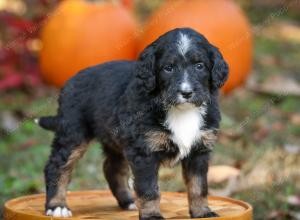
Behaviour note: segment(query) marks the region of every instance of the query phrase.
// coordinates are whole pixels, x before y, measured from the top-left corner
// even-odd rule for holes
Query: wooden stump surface
[[[120,209],[117,205],[116,201],[109,191],[83,191],[81,192],[69,192],[67,198],[68,203],[73,213],[73,217],[68,219],[78,219],[101,220],[105,219],[110,220],[129,220],[138,219],[138,211],[125,211]],[[55,219],[50,217],[44,216],[44,208],[45,198],[44,194],[35,195],[22,197],[8,201],[5,205],[4,216],[4,220],[44,220]],[[210,218],[208,219],[229,220],[252,220],[252,207],[247,203],[237,200],[221,197],[209,197],[209,207],[221,216],[217,218]],[[187,198],[185,193],[163,192],[161,194],[161,212],[166,219],[189,219],[188,210]],[[57,219],[65,219],[67,218],[54,218]],[[209,218],[201,218],[205,220]]]

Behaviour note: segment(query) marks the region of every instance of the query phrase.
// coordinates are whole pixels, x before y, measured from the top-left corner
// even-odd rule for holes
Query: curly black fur
[[[164,123],[170,108],[185,103],[198,107],[205,105],[206,109],[202,130],[213,130],[219,128],[220,114],[217,100],[219,89],[227,79],[228,67],[218,49],[212,45],[200,34],[189,28],[183,28],[171,31],[163,35],[144,50],[137,61],[115,61],[95,66],[81,71],[67,82],[60,94],[58,111],[56,116],[40,118],[39,123],[43,128],[55,131],[55,136],[52,146],[52,152],[45,170],[47,197],[46,209],[53,209],[57,206],[67,206],[61,198],[61,205],[51,201],[60,193],[58,183],[61,178],[79,146],[95,138],[100,141],[108,159],[106,163],[107,169],[106,176],[112,191],[121,207],[125,208],[133,201],[126,184],[125,172],[121,167],[129,165],[134,176],[134,187],[137,195],[144,203],[159,200],[158,177],[158,171],[160,164],[167,160],[173,159],[179,154],[179,147],[170,139],[166,142],[168,146],[165,150],[154,151],[149,148],[144,136],[150,131],[161,132],[167,137],[173,133]],[[204,143],[200,141],[193,144],[193,148],[183,160],[183,164],[186,181],[195,176],[201,178],[203,183],[199,196],[206,198],[207,194],[207,187],[206,180],[209,151],[203,151]],[[181,54],[176,41],[183,35],[189,39],[187,54]],[[188,73],[191,91],[186,92],[181,90],[182,76],[184,72]],[[149,214],[140,207],[140,219],[150,219]],[[159,210],[156,210],[153,214],[153,216],[160,216]],[[208,212],[202,216],[211,216]],[[192,213],[193,218],[198,214]]]

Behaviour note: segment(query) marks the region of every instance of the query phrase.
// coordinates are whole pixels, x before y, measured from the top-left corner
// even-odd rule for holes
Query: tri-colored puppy
[[[57,116],[43,117],[37,120],[38,124],[44,128],[55,132],[51,155],[45,169],[46,189],[47,196],[46,205],[46,215],[60,217],[70,217],[72,214],[66,203],[66,197],[67,187],[70,181],[72,169],[88,148],[88,143],[95,138],[101,142],[106,158],[103,167],[104,173],[112,192],[121,208],[130,210],[138,207],[140,219],[162,219],[159,206],[160,196],[158,185],[158,171],[161,164],[182,164],[183,177],[187,187],[190,213],[191,217],[213,217],[217,215],[209,209],[207,201],[207,174],[210,150],[216,136],[215,131],[219,128],[220,116],[218,102],[218,91],[227,79],[228,73],[228,67],[218,49],[209,43],[204,36],[189,28],[182,28],[173,30],[163,35],[145,49],[137,61],[116,61],[103,64],[86,69],[80,72],[66,83],[60,94]],[[135,202],[128,187],[128,176],[130,168],[134,177],[134,187],[137,198]]]

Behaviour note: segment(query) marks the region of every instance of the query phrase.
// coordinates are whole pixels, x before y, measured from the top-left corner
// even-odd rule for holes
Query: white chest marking
[[[200,107],[196,107],[190,104],[183,104],[177,107],[173,107],[168,111],[167,118],[165,122],[165,126],[169,128],[172,133],[171,138],[174,143],[178,146],[179,150],[179,154],[177,160],[182,159],[188,155],[194,143],[201,138],[201,129],[204,125],[204,116],[206,112],[206,108],[204,104]]]

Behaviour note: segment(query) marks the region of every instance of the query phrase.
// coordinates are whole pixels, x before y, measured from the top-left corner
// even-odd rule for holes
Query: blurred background
[[[58,90],[68,78],[81,68],[114,59],[135,59],[140,51],[155,38],[169,29],[178,26],[191,26],[199,31],[220,48],[230,66],[230,78],[223,89],[223,93],[220,98],[222,113],[221,135],[211,161],[212,168],[209,175],[211,194],[230,196],[251,203],[254,207],[254,219],[274,220],[291,219],[300,220],[300,0],[239,0],[235,1],[223,0],[123,0],[118,1],[82,0],[0,0],[0,211],[6,200],[23,195],[44,192],[43,169],[50,151],[50,145],[53,134],[38,127],[32,122],[34,117],[56,114]],[[101,170],[103,158],[99,144],[93,143],[74,171],[73,180],[70,185],[69,190],[108,189]],[[179,166],[171,169],[163,168],[160,173],[160,185],[162,190],[171,191],[185,191]]]

